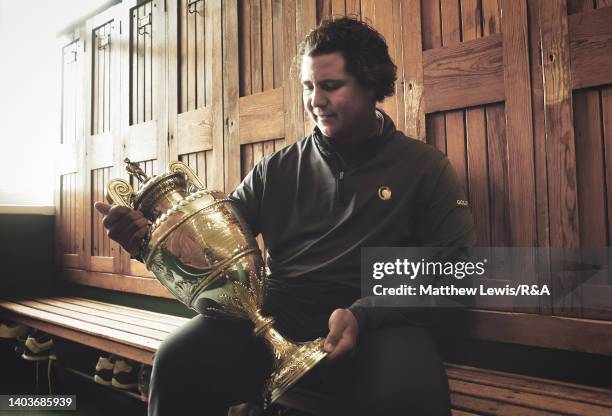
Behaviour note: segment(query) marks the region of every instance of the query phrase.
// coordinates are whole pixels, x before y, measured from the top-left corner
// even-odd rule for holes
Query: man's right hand
[[[123,206],[115,205],[111,205],[101,202],[95,202],[94,208],[104,216],[103,221],[103,225],[108,231],[107,233],[110,238],[118,243],[133,256],[139,255],[142,241],[148,232],[150,223],[140,211]]]

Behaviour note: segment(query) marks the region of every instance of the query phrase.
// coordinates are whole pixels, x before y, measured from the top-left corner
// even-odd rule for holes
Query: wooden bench
[[[450,386],[453,416],[491,415],[510,416],[548,416],[552,415],[581,416],[612,416],[612,390],[603,389],[484,369],[447,363],[445,364]],[[282,404],[318,415],[331,415],[326,397],[303,389],[295,388],[278,400]]]
[[[111,352],[139,362],[152,365],[153,355],[169,332],[188,321],[188,319],[180,317],[153,312],[76,297],[43,297],[34,299],[4,300],[0,301],[0,310],[3,315],[15,321],[50,334],[105,351]]]
[[[168,315],[76,297],[50,297],[0,301],[0,315],[13,320],[63,338],[110,352],[150,365],[154,354],[161,342],[170,331],[186,322],[187,318]],[[587,416],[612,416],[612,390],[608,390],[549,380],[453,364],[445,364],[451,391],[451,398],[454,416],[483,415],[535,416],[556,415]],[[331,415],[328,398],[323,395],[296,387],[282,397],[279,403],[305,412],[320,415]]]

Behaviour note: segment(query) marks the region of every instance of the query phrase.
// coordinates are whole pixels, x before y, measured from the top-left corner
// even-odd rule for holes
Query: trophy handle
[[[114,179],[109,182],[106,191],[106,198],[109,203],[114,204],[130,207],[132,207],[132,199],[134,194],[132,186],[129,183],[122,179]]]
[[[176,161],[169,163],[167,171],[173,173],[178,172],[186,175],[188,181],[193,185],[199,190],[205,190],[206,188],[205,186],[189,166],[179,161]]]

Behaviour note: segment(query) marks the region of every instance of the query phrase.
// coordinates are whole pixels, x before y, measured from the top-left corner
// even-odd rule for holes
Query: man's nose
[[[312,98],[312,106],[321,108],[325,107],[328,101],[328,99],[326,93],[320,88],[316,88],[316,86],[313,90],[311,100]]]

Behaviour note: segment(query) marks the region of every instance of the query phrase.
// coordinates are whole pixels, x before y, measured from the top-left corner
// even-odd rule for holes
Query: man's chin
[[[330,138],[334,137],[336,134],[336,129],[331,128],[330,126],[326,125],[317,124],[317,126],[321,132],[325,137]]]

